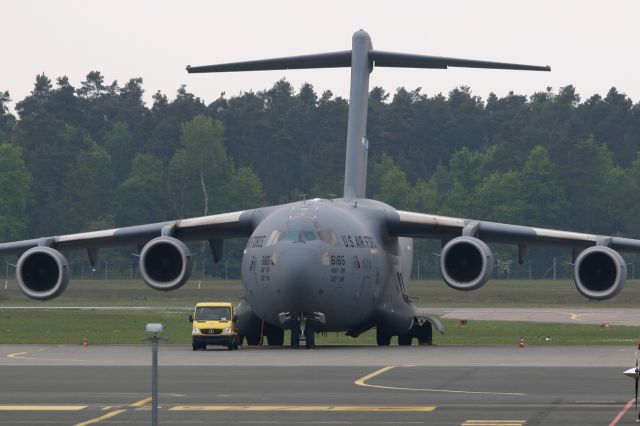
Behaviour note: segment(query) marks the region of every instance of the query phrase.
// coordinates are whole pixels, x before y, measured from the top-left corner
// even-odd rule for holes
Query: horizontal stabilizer
[[[550,66],[539,66],[496,62],[444,57],[400,53],[379,51],[369,51],[369,57],[373,62],[375,66],[382,67],[430,68],[441,69],[445,69],[449,67],[483,68],[490,69],[545,71],[550,71]]]
[[[248,61],[202,66],[186,66],[188,73],[226,72],[243,71],[253,71],[299,69],[351,67],[351,51],[334,52]],[[446,69],[450,67],[485,68],[491,69],[546,71],[551,71],[550,67],[475,60],[400,53],[371,50],[368,54],[370,71],[374,66],[383,67],[426,68],[437,69]]]
[[[295,69],[330,68],[347,67],[351,67],[351,51],[335,52],[287,57],[239,62],[232,63],[192,67],[188,65],[186,69],[190,73],[224,72],[243,71],[257,71],[272,70]]]

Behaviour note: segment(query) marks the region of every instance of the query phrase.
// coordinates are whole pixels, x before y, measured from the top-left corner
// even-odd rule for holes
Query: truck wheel
[[[193,343],[192,348],[193,351],[197,351],[199,348],[199,346],[194,344]]]
[[[234,349],[234,345],[233,343],[229,343],[229,345],[227,347],[228,350],[231,351]]]

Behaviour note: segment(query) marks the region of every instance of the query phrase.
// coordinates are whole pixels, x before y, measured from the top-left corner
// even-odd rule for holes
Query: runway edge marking
[[[416,388],[400,387],[377,385],[370,384],[365,382],[397,367],[395,366],[388,366],[379,369],[356,380],[354,383],[359,386],[395,390],[420,391],[425,392],[446,393],[469,394],[501,395],[518,396],[525,396],[528,395],[524,393],[508,392],[497,392],[475,391],[450,390],[444,389]],[[408,368],[413,366],[403,366]]]

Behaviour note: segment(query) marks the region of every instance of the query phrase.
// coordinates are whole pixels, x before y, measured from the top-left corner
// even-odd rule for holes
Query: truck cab
[[[205,350],[207,345],[225,346],[229,350],[238,349],[238,336],[233,304],[226,302],[203,302],[196,305],[193,314],[189,316],[189,322],[193,324],[192,331],[192,347],[194,351],[201,349]]]

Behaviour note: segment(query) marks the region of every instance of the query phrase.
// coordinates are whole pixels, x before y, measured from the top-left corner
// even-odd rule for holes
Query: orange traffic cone
[[[519,348],[524,348],[525,346],[524,338],[522,336],[519,341],[519,345],[518,343]]]
[[[82,346],[86,348],[89,345],[87,337],[85,336],[82,342]]]

